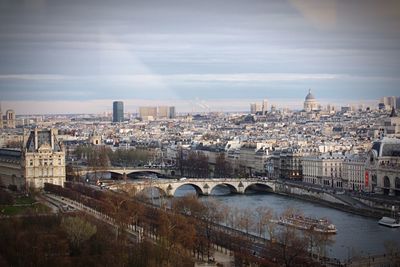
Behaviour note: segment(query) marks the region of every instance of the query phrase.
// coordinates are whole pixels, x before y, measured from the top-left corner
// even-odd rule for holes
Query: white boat
[[[382,225],[393,228],[398,227],[400,227],[400,213],[397,213],[397,217],[396,214],[396,207],[394,206],[392,206],[392,212],[391,216],[393,217],[383,217],[377,222],[381,225]]]
[[[389,217],[382,217],[382,219],[380,219],[378,223],[381,225],[382,225],[394,228],[396,227],[400,227],[400,221],[397,219],[396,219]]]

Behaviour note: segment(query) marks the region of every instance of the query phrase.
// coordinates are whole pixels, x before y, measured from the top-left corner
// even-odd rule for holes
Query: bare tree
[[[216,177],[222,178],[227,177],[231,177],[232,175],[232,167],[230,163],[230,162],[227,161],[224,153],[219,153],[216,158],[216,162],[215,166],[214,175]]]
[[[262,206],[256,207],[256,211],[257,225],[259,235],[265,238],[267,233],[268,235],[269,239],[272,243],[274,241],[276,228],[276,224],[273,220],[274,218],[274,214],[272,209],[268,207]]]
[[[239,217],[238,226],[247,233],[249,233],[249,231],[252,227],[254,224],[254,216],[253,212],[249,209],[243,209],[239,210]]]
[[[308,244],[307,240],[300,232],[300,231],[293,227],[285,225],[281,229],[276,236],[279,244],[278,254],[277,256],[284,262],[285,266],[292,266],[295,262],[302,261],[306,258],[308,258],[307,247],[308,249]],[[282,217],[290,216],[296,214],[293,208],[288,208],[282,213]]]

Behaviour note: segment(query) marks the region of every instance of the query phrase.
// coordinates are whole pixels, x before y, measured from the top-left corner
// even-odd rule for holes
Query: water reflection
[[[267,207],[271,208],[278,214],[289,208],[301,211],[305,216],[329,219],[337,227],[338,231],[336,235],[332,236],[333,244],[327,248],[328,255],[343,260],[356,256],[364,256],[382,254],[386,253],[385,248],[385,242],[393,242],[400,247],[400,229],[393,229],[378,225],[376,219],[364,217],[326,207],[321,205],[287,197],[271,193],[261,194],[247,194],[243,195],[235,194],[230,194],[229,188],[223,187],[217,187],[211,192],[214,197],[202,197],[203,202],[209,199],[216,200],[232,208],[248,209],[254,212],[257,207]],[[196,192],[194,188],[190,186],[183,186],[175,192],[175,198],[189,194],[195,194]]]

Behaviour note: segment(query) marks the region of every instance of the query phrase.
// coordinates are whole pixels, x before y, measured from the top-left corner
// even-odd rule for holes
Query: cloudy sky
[[[178,112],[207,109],[222,111],[249,109],[249,102],[266,98],[277,105],[299,108],[310,87],[322,103],[350,103],[374,101],[385,95],[400,95],[400,1],[374,0],[344,1],[324,0],[81,0],[0,0],[0,98],[2,109],[13,108],[18,114],[41,113],[97,113],[111,110],[111,100],[125,100],[126,111],[135,112],[139,105],[174,104]]]

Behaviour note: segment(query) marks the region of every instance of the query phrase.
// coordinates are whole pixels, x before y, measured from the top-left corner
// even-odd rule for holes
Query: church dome
[[[306,101],[309,100],[315,100],[315,98],[313,94],[311,93],[311,89],[310,89],[308,94],[307,95],[305,99]]]
[[[319,110],[319,105],[316,99],[312,93],[310,88],[309,92],[306,97],[304,103],[304,110],[307,112]]]

